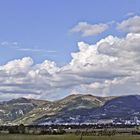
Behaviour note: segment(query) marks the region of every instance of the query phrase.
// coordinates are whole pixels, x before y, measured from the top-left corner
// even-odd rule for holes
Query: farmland
[[[29,135],[13,134],[5,134],[0,135],[0,140],[80,140],[81,136],[79,135],[80,136],[72,135]],[[140,136],[84,136],[83,135],[82,140],[140,140]]]

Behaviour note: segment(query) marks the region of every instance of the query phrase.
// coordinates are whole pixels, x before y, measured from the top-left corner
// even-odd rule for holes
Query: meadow
[[[28,135],[12,134],[7,134],[3,135],[4,134],[0,135],[0,140],[135,140],[140,140],[140,136],[83,136],[82,139],[81,138],[80,136],[72,135]]]

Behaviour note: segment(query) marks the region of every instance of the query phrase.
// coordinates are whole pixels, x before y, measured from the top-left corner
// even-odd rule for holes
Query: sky
[[[56,100],[72,94],[90,94],[98,96],[116,96],[134,94],[140,94],[140,17],[139,0],[72,0],[68,1],[64,0],[56,1],[58,0],[23,0],[0,0],[0,84],[0,100],[7,100],[21,97],[41,99]]]

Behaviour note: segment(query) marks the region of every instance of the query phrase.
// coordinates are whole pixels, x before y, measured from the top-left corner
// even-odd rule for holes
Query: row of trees
[[[50,125],[52,126],[46,125],[43,126],[37,125],[24,126],[23,124],[19,124],[21,125],[11,126],[0,126],[0,133],[6,132],[8,133],[15,134],[19,133],[20,134],[46,134],[51,135],[51,134],[55,135],[60,134],[71,133],[75,133],[77,135],[89,135],[98,136],[107,135],[109,136],[118,134],[127,133],[131,133],[132,135],[136,134],[140,134],[140,130],[138,128],[134,127],[133,126],[132,130],[131,127],[127,127],[130,128],[130,129],[127,130],[124,126],[124,129],[119,129],[115,126],[109,127],[111,126],[100,126],[100,127],[89,125],[71,125],[65,126],[67,125]]]
[[[50,129],[52,128],[47,129],[43,127],[39,127],[35,126],[34,127],[26,126],[26,127],[22,124],[18,126],[10,126],[8,129],[9,133],[12,134],[19,134],[17,133],[22,134],[44,134],[51,135],[51,134],[55,135],[59,134],[63,134],[66,132],[64,130],[59,128],[60,129]]]

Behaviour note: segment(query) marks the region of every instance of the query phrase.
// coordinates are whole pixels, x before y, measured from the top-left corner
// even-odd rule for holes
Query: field
[[[4,134],[6,135],[0,135],[0,140],[81,140],[80,137],[81,136],[71,135],[19,135],[21,134],[17,135],[13,134],[14,135],[6,134],[8,135]],[[111,137],[107,136],[84,136],[83,135],[82,140],[140,140],[140,136],[109,136]]]

